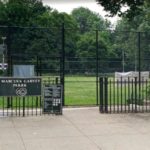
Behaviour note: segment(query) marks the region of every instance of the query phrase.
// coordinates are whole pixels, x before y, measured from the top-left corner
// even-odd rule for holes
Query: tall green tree
[[[80,28],[82,32],[86,32],[91,31],[96,29],[100,30],[104,30],[110,27],[110,22],[108,20],[104,20],[100,15],[91,11],[88,8],[80,7],[78,8],[77,8],[72,11],[72,15],[74,19],[75,19],[77,23],[79,28]]]
[[[36,20],[39,15],[43,14],[46,10],[46,9],[43,5],[43,4],[41,0],[8,0],[6,1],[0,0],[0,23],[1,25],[16,26],[16,25],[25,26],[33,25],[33,20]]]
[[[110,16],[114,16],[118,14],[120,16],[125,15],[129,18],[131,19],[132,18],[137,15],[142,11],[141,6],[143,6],[145,1],[149,1],[147,0],[110,0],[112,1],[108,0],[96,0],[97,3],[104,7],[104,10],[109,12],[110,14]],[[125,5],[128,9],[124,12],[122,11],[122,7],[125,7]]]

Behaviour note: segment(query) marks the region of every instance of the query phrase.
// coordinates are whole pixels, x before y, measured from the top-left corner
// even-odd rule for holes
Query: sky
[[[98,5],[95,0],[43,0],[44,5],[47,5],[53,8],[58,10],[60,12],[65,12],[69,14],[70,14],[73,9],[75,8],[82,7],[80,6],[85,7],[90,9],[90,10],[100,14],[103,18],[106,18],[111,21],[111,23],[115,24],[118,19],[119,19],[117,16],[112,18],[113,17],[107,17],[104,15],[108,14],[108,13],[104,11],[102,6]]]

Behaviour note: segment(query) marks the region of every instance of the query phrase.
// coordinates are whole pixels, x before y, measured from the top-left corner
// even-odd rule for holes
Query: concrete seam
[[[100,150],[102,150],[101,146],[100,148],[99,145],[96,144],[98,143],[96,143],[87,135],[83,132],[81,132],[83,131],[79,129],[70,119],[65,116],[66,120],[70,122],[81,134],[89,140],[92,144],[96,145],[96,147]]]
[[[18,130],[17,129],[14,123],[13,117],[12,120],[11,118],[12,122],[14,128],[16,132],[20,138],[24,148],[24,150],[28,150],[27,149],[22,136]]]

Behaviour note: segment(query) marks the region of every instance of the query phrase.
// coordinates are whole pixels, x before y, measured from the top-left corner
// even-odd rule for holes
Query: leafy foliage
[[[117,24],[115,31],[109,31],[111,24],[108,20],[104,20],[100,15],[93,12],[86,8],[81,7],[74,9],[70,15],[65,13],[59,13],[58,11],[46,6],[43,6],[42,1],[38,0],[10,0],[4,1],[0,0],[0,25],[9,27],[0,27],[0,43],[2,43],[2,35],[7,37],[6,41],[9,54],[15,56],[15,63],[26,63],[21,60],[17,59],[16,55],[23,56],[27,56],[30,62],[36,64],[36,56],[42,58],[42,67],[49,69],[49,68],[58,70],[59,66],[59,62],[58,58],[62,55],[62,25],[64,22],[65,28],[65,44],[66,72],[74,72],[79,73],[87,71],[90,72],[96,72],[96,45],[97,47],[96,38],[96,30],[100,30],[98,34],[98,52],[100,60],[100,72],[107,72],[122,71],[122,53],[124,50],[125,56],[125,67],[127,71],[132,70],[138,63],[132,60],[138,59],[137,55],[138,45],[138,35],[135,31],[149,31],[150,27],[150,12],[149,10],[150,6],[149,1],[145,0],[144,4],[136,2],[134,8],[138,7],[142,11],[131,20],[130,22],[127,17],[123,17]],[[107,10],[113,9],[111,14],[114,15],[121,10],[122,4],[128,4],[130,9],[132,6],[132,1],[117,1],[117,3],[110,1],[99,1],[99,3],[106,6]],[[150,54],[149,36],[149,32],[141,34],[142,59]],[[143,59],[143,69],[150,69],[148,63]],[[46,57],[52,57],[55,60],[51,60]],[[129,32],[120,32],[122,31],[131,31]]]
[[[99,4],[103,6],[106,11],[110,12],[110,16],[113,16],[118,14],[120,16],[125,15],[129,18],[131,18],[137,15],[141,12],[142,9],[139,7],[142,6],[144,4],[144,0],[110,0],[112,1],[108,0],[96,0],[98,3]],[[124,12],[121,10],[123,6],[127,6],[129,8]]]

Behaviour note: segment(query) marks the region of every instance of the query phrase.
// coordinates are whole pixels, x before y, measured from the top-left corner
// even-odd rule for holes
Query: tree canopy
[[[142,10],[142,8],[141,8],[144,4],[145,3],[150,3],[149,0],[96,0],[98,4],[99,4],[104,7],[104,10],[109,12],[111,17],[112,16],[113,16],[118,14],[119,16],[126,15],[129,19],[130,17],[130,19],[139,14]],[[127,7],[128,9],[124,12],[122,11],[122,7]]]
[[[134,5],[141,10],[138,14],[132,17],[130,22],[126,16],[122,16],[122,20],[118,21],[114,31],[110,30],[111,26],[111,23],[100,15],[86,8],[80,7],[73,10],[71,14],[61,13],[47,6],[43,5],[42,1],[38,0],[6,0],[8,1],[0,0],[0,43],[2,43],[2,37],[7,37],[6,41],[8,50],[15,58],[14,63],[23,63],[16,56],[26,56],[21,60],[27,60],[32,63],[36,63],[36,56],[42,58],[42,65],[46,70],[50,69],[54,69],[58,71],[59,66],[60,67],[58,58],[62,55],[62,24],[64,23],[65,50],[66,72],[84,73],[85,71],[91,72],[95,72],[96,65],[97,49],[98,47],[98,56],[100,59],[100,72],[108,72],[121,71],[123,52],[125,53],[125,67],[127,71],[134,69],[137,64],[136,60],[137,58],[137,51],[138,35],[137,31],[142,31],[141,37],[142,57],[144,58],[150,54],[149,36],[150,24],[150,10],[149,12],[150,5],[149,1],[145,0],[143,4]],[[119,8],[112,8],[113,10],[111,14],[114,15],[121,10],[121,4]],[[111,1],[106,1],[108,5],[106,10],[111,10],[112,3],[109,5]],[[150,66],[146,65],[142,67],[146,69]],[[126,5],[125,1],[116,1],[125,3],[121,3]],[[98,30],[99,30],[98,35],[96,35]],[[126,3],[130,6],[130,3]],[[46,58],[50,57],[54,59]]]

